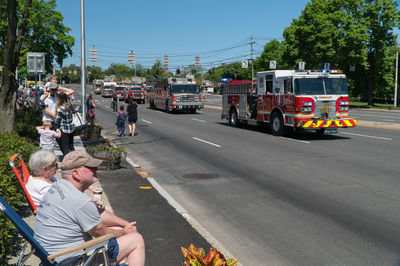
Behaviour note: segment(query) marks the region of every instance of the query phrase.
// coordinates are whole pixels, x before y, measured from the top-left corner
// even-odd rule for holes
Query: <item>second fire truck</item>
[[[222,102],[222,119],[227,118],[231,126],[237,126],[241,123],[248,124],[258,124],[269,123],[273,135],[284,135],[285,126],[297,129],[315,130],[321,134],[332,134],[337,133],[338,128],[349,128],[357,126],[357,120],[349,118],[349,110],[348,93],[345,75],[336,70],[328,71],[306,71],[284,70],[276,70],[272,71],[258,72],[255,84],[251,82],[229,83],[224,86]]]
[[[203,108],[202,97],[200,91],[200,87],[192,78],[162,78],[156,79],[147,82],[148,87],[146,90],[146,101],[152,109],[156,108],[165,110],[168,112],[183,110],[189,111],[193,113]]]

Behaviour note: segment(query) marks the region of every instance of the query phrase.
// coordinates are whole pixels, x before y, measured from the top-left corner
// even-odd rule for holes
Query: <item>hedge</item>
[[[21,188],[14,173],[9,165],[9,159],[14,153],[19,153],[27,164],[31,154],[40,148],[33,143],[38,143],[38,136],[35,127],[40,124],[41,115],[37,116],[39,111],[35,108],[26,108],[17,113],[18,134],[0,132],[0,194],[10,205],[14,210],[19,211],[20,209],[26,202]],[[0,265],[7,265],[7,256],[11,254],[12,250],[12,230],[15,228],[5,215],[0,211]],[[27,137],[22,137],[17,134],[23,135]]]

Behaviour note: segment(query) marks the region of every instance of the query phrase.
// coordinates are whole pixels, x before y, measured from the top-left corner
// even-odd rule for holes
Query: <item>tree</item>
[[[277,63],[277,69],[286,69],[288,68],[287,64],[283,61],[282,57],[283,51],[283,46],[281,42],[275,39],[265,44],[264,49],[261,55],[257,58],[256,59],[254,63],[256,72],[257,71],[264,71],[269,70],[270,61],[274,59]]]
[[[133,70],[129,67],[125,65],[117,64],[111,64],[111,65],[105,72],[106,75],[115,75],[117,80],[121,80],[120,81],[124,80],[129,79],[132,77],[133,77]]]
[[[284,30],[283,53],[282,58],[289,66],[296,68],[299,61],[306,61],[306,68],[322,68],[323,62],[330,62],[332,68],[342,68],[349,78],[349,83],[355,87],[355,91],[360,91],[372,106],[375,92],[389,88],[393,83],[393,57],[390,53],[394,45],[393,28],[399,25],[400,14],[397,8],[397,3],[391,0],[314,0],[308,3],[298,19],[294,19],[291,25]],[[350,66],[355,66],[356,72],[349,72]]]
[[[9,132],[15,131],[15,108],[17,84],[15,78],[15,71],[17,66],[24,37],[26,32],[27,22],[29,15],[29,9],[33,0],[26,0],[23,10],[19,25],[18,26],[17,9],[18,5],[16,0],[7,0],[7,20],[7,27],[6,34],[0,36],[0,42],[3,47],[4,45],[3,54],[3,68],[1,76],[0,93],[0,129]],[[5,7],[5,0],[0,0],[1,7]],[[5,16],[3,12],[0,16],[4,18]],[[0,30],[3,34],[5,30]]]
[[[0,59],[0,64],[4,64],[4,71],[2,72],[0,98],[2,103],[0,103],[0,128],[10,132],[14,129],[15,105],[15,93],[17,89],[17,84],[15,80],[15,71],[18,66],[21,74],[26,74],[26,54],[28,51],[41,52],[45,52],[46,69],[49,73],[52,68],[52,62],[55,60],[60,66],[68,54],[72,55],[71,47],[74,45],[74,38],[68,35],[69,29],[62,24],[63,17],[59,11],[54,10],[56,6],[55,0],[43,1],[45,0],[0,0],[0,16],[1,20],[0,25],[0,54],[3,55]]]
[[[160,78],[165,77],[165,75],[162,67],[161,66],[161,62],[158,60],[157,60],[152,67],[147,76],[147,78],[151,79],[154,78]]]

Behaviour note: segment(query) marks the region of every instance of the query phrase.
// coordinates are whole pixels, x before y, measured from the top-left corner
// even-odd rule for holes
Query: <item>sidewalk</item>
[[[99,181],[97,185],[103,188],[103,200],[105,204],[111,205],[116,215],[130,221],[136,221],[138,231],[144,236],[146,247],[146,265],[155,266],[182,265],[184,257],[181,252],[180,246],[188,247],[192,243],[197,247],[202,247],[208,253],[210,245],[188,222],[177,210],[172,207],[168,202],[153,186],[147,179],[142,177],[149,176],[142,172],[141,175],[126,160],[122,160],[120,169],[111,171],[102,171],[98,170],[97,174]],[[84,150],[85,148],[80,137],[74,137],[74,145],[76,150]],[[26,262],[26,265],[39,265],[39,261],[33,254],[30,259]],[[25,219],[33,228],[34,219],[33,215]],[[18,258],[13,258],[8,264],[16,264]],[[60,172],[56,172],[56,177],[61,178]],[[58,151],[56,151],[57,156],[62,154]]]

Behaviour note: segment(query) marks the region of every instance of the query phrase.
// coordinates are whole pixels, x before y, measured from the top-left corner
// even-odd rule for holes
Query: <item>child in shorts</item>
[[[46,150],[50,150],[48,151],[54,152],[55,146],[55,142],[56,138],[60,138],[61,137],[61,133],[60,129],[57,129],[57,132],[52,130],[51,129],[52,125],[50,120],[44,120],[42,126],[35,127],[40,135],[40,145],[41,149]]]

